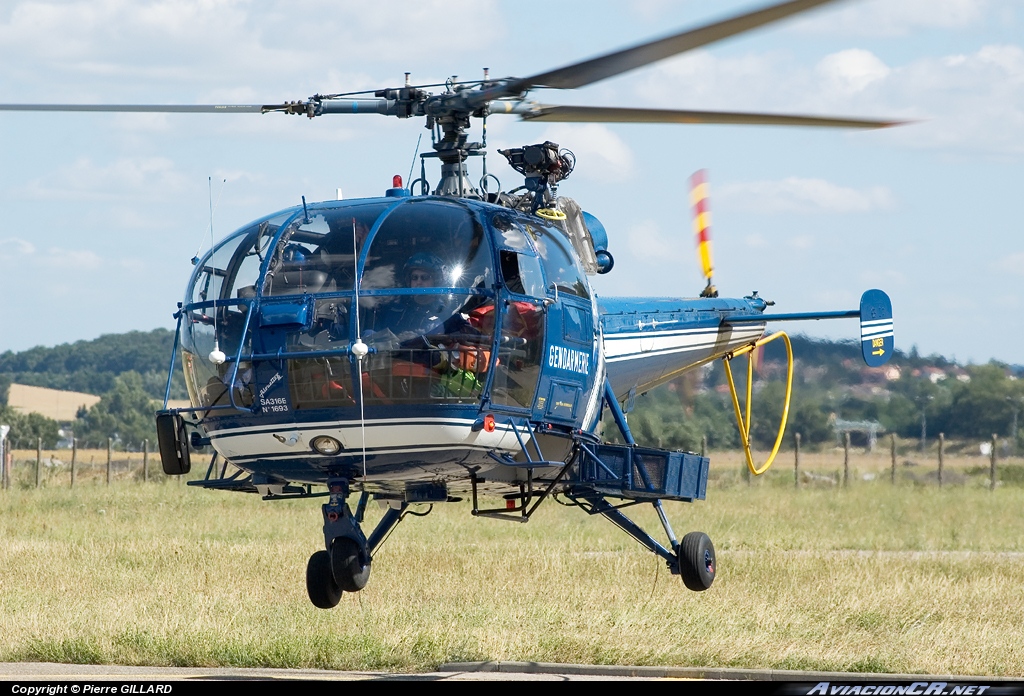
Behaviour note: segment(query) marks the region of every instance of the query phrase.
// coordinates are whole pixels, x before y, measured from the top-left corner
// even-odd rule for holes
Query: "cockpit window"
[[[589,287],[585,279],[585,275],[569,241],[560,229],[537,220],[524,225],[527,232],[533,240],[545,270],[549,284],[554,284],[558,291],[588,299],[590,298]]]
[[[374,223],[388,205],[384,203],[350,206],[334,209],[310,211],[308,219],[303,215],[299,216],[282,235],[269,266],[264,287],[264,295],[285,295],[323,293],[352,290],[355,271],[355,249],[358,254]]]
[[[261,265],[266,257],[270,243],[284,221],[289,217],[291,213],[283,213],[238,231],[227,238],[204,260],[196,273],[189,297],[191,304],[216,300],[247,299],[255,297],[255,286]]]
[[[430,287],[483,289],[490,286],[494,280],[490,251],[481,225],[469,210],[458,204],[439,201],[415,201],[401,205],[387,216],[374,238],[364,266],[361,288],[370,289],[405,288],[419,287],[413,277],[421,268],[432,274]]]

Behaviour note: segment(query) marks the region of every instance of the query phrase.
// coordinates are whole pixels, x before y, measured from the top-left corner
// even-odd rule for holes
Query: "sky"
[[[552,140],[576,153],[577,169],[559,189],[604,222],[616,264],[612,273],[592,279],[599,296],[695,296],[703,285],[692,237],[687,178],[698,169],[708,170],[717,286],[724,297],[758,292],[782,312],[854,309],[863,290],[880,287],[893,298],[897,348],[974,362],[1024,363],[1024,234],[1024,4],[1017,0],[847,0],[574,91],[536,90],[529,97],[543,103],[750,111],[900,119],[913,123],[880,131],[693,125],[526,124],[506,115],[488,119],[489,167],[507,191],[522,182],[494,150]],[[0,112],[0,352],[175,325],[171,316],[182,297],[194,254],[209,247],[212,184],[214,239],[275,210],[308,201],[381,195],[395,173],[407,178],[420,135],[429,144],[422,121],[363,115],[308,118],[278,114],[53,114]],[[526,76],[765,5],[764,0],[620,0],[615,2],[454,0],[352,2],[332,0],[1,0],[0,5],[0,103],[272,103],[329,93],[400,86],[407,70],[416,84],[443,82],[446,77]],[[787,330],[828,338],[859,338],[855,320],[785,325]]]

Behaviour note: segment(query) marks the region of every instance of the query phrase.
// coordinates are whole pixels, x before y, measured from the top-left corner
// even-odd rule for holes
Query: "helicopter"
[[[418,507],[470,499],[476,517],[525,522],[550,498],[604,517],[661,559],[693,591],[710,589],[718,569],[714,546],[707,534],[694,530],[678,540],[661,502],[705,499],[710,459],[702,454],[642,446],[633,436],[626,417],[637,395],[721,358],[725,363],[747,465],[756,476],[767,471],[782,441],[792,386],[792,352],[785,332],[765,333],[769,322],[858,318],[864,362],[875,367],[889,360],[894,345],[891,301],[880,289],[867,290],[855,310],[774,314],[760,295],[721,298],[713,283],[704,180],[694,180],[692,202],[706,286],[697,298],[598,298],[588,278],[614,270],[608,232],[598,218],[558,191],[577,165],[574,154],[549,141],[499,150],[524,183],[504,192],[486,169],[486,121],[504,114],[538,122],[703,123],[850,128],[889,128],[899,121],[814,116],[544,104],[527,99],[532,90],[579,88],[827,4],[833,0],[790,0],[535,75],[429,85],[404,84],[367,93],[317,94],[304,100],[249,105],[3,104],[0,110],[282,114],[299,116],[370,115],[422,119],[431,134],[432,151],[421,154],[419,178],[406,183],[397,175],[382,197],[308,202],[262,216],[225,237],[195,262],[183,299],[174,315],[177,322],[163,409],[155,415],[162,465],[168,476],[190,473],[192,449],[211,446],[215,453],[204,477],[188,484],[217,490],[256,493],[264,499],[327,498],[322,506],[324,547],[308,559],[305,581],[310,602],[327,610],[367,586],[375,554],[397,525]],[[751,352],[777,338],[786,342],[790,365],[785,404],[773,452],[763,464],[755,465],[750,444]],[[636,505],[653,505],[668,542],[660,542],[625,513]],[[179,356],[191,407],[167,408]],[[746,397],[741,400],[729,364],[747,355]],[[372,531],[362,528],[371,501],[386,509]],[[605,438],[600,425],[608,414],[622,443]],[[436,183],[428,181],[427,160],[440,163]],[[481,141],[469,139],[473,121],[483,124]],[[475,160],[482,165],[477,182],[468,173]],[[504,506],[485,507],[496,496]]]

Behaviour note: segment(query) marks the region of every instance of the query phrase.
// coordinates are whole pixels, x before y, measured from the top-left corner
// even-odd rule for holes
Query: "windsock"
[[[699,170],[690,177],[691,189],[690,195],[694,218],[694,232],[698,256],[707,285],[701,296],[718,296],[712,284],[713,268],[710,232],[710,212],[708,202],[708,187],[706,170]]]

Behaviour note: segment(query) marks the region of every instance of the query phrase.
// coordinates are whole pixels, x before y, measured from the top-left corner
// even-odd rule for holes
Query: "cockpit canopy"
[[[497,294],[501,288],[524,299],[517,311],[537,317],[519,317],[519,325],[535,327],[534,335],[518,337],[536,356],[507,361],[503,366],[538,364],[543,346],[542,300],[560,293],[590,300],[589,286],[569,238],[553,223],[488,204],[447,198],[419,197],[328,202],[283,211],[244,227],[226,238],[196,266],[186,295],[181,335],[187,381],[195,407],[225,402],[249,406],[254,397],[238,384],[259,357],[288,353],[292,408],[336,407],[353,403],[355,374],[350,374],[347,350],[356,334],[371,347],[370,368],[387,371],[386,389],[375,379],[366,384],[365,402],[396,403],[405,399],[476,400],[481,395],[492,358]],[[397,394],[396,376],[422,374],[434,378],[439,365],[461,372],[458,385],[440,378],[420,389]],[[216,349],[226,354],[227,362],[217,365],[207,357]],[[238,399],[230,397],[233,374]]]

